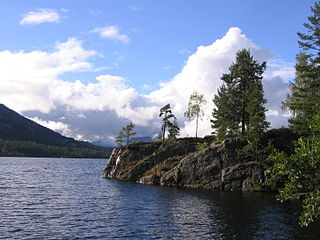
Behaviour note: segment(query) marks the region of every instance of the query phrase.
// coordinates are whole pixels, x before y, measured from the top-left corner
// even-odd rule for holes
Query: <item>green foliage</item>
[[[251,186],[248,190],[248,191],[255,192],[260,192],[265,191],[264,185],[263,187],[258,181],[257,181],[253,179],[250,181]]]
[[[185,117],[186,117],[190,120],[194,118],[196,118],[196,137],[197,139],[199,117],[201,120],[204,115],[204,113],[202,109],[203,105],[207,104],[203,94],[200,94],[196,91],[194,91],[191,95],[189,100],[188,107],[187,111],[184,113]]]
[[[200,142],[198,143],[197,144],[197,151],[200,151],[205,149],[209,147],[210,145],[210,143],[208,142]]]
[[[169,134],[168,135],[168,139],[173,140],[177,138],[180,134],[180,129],[178,125],[178,123],[175,118],[173,122],[169,122],[168,130]]]
[[[311,60],[309,55],[305,53],[301,53],[297,55],[296,73],[296,77],[295,82],[290,84],[291,93],[287,96],[287,100],[283,103],[283,107],[289,111],[292,115],[292,117],[289,121],[291,127],[298,133],[306,136],[310,135],[310,130],[308,127],[308,123],[309,121],[317,111],[317,105],[320,101],[320,71],[319,64],[315,63]]]
[[[178,169],[175,169],[174,173],[173,178],[176,184],[178,184],[178,183],[180,180],[180,173]]]
[[[313,118],[310,127],[313,134],[311,137],[306,137],[298,139],[298,145],[295,149],[295,153],[290,156],[283,152],[276,151],[268,157],[275,164],[270,168],[271,174],[275,177],[280,177],[285,178],[284,187],[280,188],[278,198],[281,201],[286,201],[302,194],[305,195],[302,204],[303,211],[299,219],[299,225],[306,226],[318,217],[320,213],[320,156],[320,137],[319,133],[320,129],[320,113]]]
[[[211,126],[214,130],[213,134],[216,136],[217,140],[220,141],[224,140],[227,137],[234,137],[239,135],[238,121],[236,112],[229,109],[235,109],[236,105],[236,102],[232,101],[233,95],[234,94],[231,86],[227,86],[224,82],[218,90],[217,95],[214,96],[213,102],[215,106],[213,110],[212,115],[213,119],[211,121],[212,125]]]
[[[274,152],[269,158],[275,163],[270,170],[274,178],[280,178],[284,179],[284,186],[279,189],[278,199],[284,201],[292,198],[296,196],[304,196],[302,203],[302,212],[299,218],[300,225],[306,226],[319,217],[320,213],[320,110],[319,104],[320,100],[320,38],[320,1],[317,1],[311,9],[313,15],[308,17],[309,23],[304,23],[307,33],[297,33],[300,38],[299,44],[302,50],[297,56],[296,73],[296,77],[295,82],[290,84],[291,92],[282,106],[291,112],[292,117],[289,121],[290,125],[296,133],[301,134],[303,137],[298,140],[298,144],[293,154],[289,155],[282,152]]]
[[[176,118],[172,112],[170,104],[169,103],[160,109],[159,117],[162,117],[162,125],[161,129],[162,137],[162,144],[164,144],[166,130],[168,127],[170,131],[170,128],[172,132],[171,134],[171,138],[177,136],[179,132],[179,128],[177,122],[176,123]],[[173,118],[173,123],[172,121]]]
[[[266,110],[265,106],[266,102],[261,81],[263,72],[266,68],[266,63],[264,62],[260,64],[254,59],[249,50],[244,49],[237,52],[236,58],[236,62],[231,65],[229,69],[229,73],[223,75],[221,79],[224,82],[214,97],[213,101],[216,107],[214,109],[212,113],[213,118],[211,121],[215,136],[220,140],[230,137],[235,137],[240,135],[244,136],[250,142],[254,142],[268,128],[269,124],[266,120],[265,114]]]
[[[65,147],[48,145],[31,142],[23,141],[16,141],[4,140],[0,139],[0,156],[33,157],[63,157],[68,158],[66,157],[79,158],[106,158],[110,156],[112,148],[110,149],[99,147],[95,149],[84,148],[74,147]]]
[[[122,144],[124,142],[123,139],[123,138],[126,139],[126,144],[129,144],[130,142],[130,137],[136,135],[136,132],[133,131],[134,127],[133,123],[131,121],[129,124],[123,127],[122,126],[121,132],[120,130],[118,137],[117,135],[116,141],[118,144]]]
[[[320,42],[320,33],[319,35],[320,29],[320,1],[316,1],[314,5],[311,9],[313,15],[308,17],[309,23],[304,23],[304,27],[306,28],[308,33],[300,33],[299,31],[298,36],[302,40],[298,41],[300,47],[305,51],[307,51],[310,57],[312,62],[319,62]]]
[[[307,126],[309,121],[317,111],[316,104],[320,103],[320,64],[320,9],[320,3],[318,0],[311,9],[313,16],[308,17],[309,23],[305,23],[304,26],[306,29],[307,33],[298,33],[300,40],[298,42],[302,51],[297,55],[296,74],[295,82],[290,84],[291,92],[288,96],[286,101],[283,103],[283,107],[291,113],[293,117],[289,121],[291,127],[298,133],[307,136],[311,134],[310,130]]]
[[[123,146],[121,145],[125,142],[124,139],[125,137],[123,129],[121,129],[118,136],[116,137],[115,141],[119,146]]]
[[[285,153],[290,155],[290,154],[294,153],[294,151],[296,143],[300,136],[294,132],[291,128],[281,128],[277,129],[271,129],[267,131],[261,136],[260,140],[260,144],[264,146],[271,145],[276,149],[280,151],[284,151]]]

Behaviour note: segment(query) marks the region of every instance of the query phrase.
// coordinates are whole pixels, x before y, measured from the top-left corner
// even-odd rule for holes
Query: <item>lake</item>
[[[239,240],[260,239],[320,239],[320,224],[314,224],[307,228],[298,228],[294,215],[297,209],[297,203],[281,204],[274,200],[274,195],[267,193],[247,193],[184,189],[143,185],[108,179],[101,177],[106,161],[102,159],[65,159],[43,158],[0,158],[0,239],[7,239],[235,239]]]

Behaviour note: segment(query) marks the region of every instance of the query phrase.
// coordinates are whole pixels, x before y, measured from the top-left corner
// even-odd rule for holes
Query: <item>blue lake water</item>
[[[320,227],[319,223],[314,224],[307,228],[301,228],[297,226],[294,216],[297,206],[293,203],[284,205],[275,201],[273,194],[263,193],[234,193],[198,190],[142,185],[102,178],[101,174],[107,160],[98,159],[0,158],[0,239],[235,239],[239,240],[260,239],[320,239]]]

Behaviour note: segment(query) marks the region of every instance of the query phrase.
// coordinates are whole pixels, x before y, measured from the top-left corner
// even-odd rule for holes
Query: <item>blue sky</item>
[[[236,0],[224,1],[200,0],[92,0],[88,1],[80,0],[1,0],[0,5],[0,63],[5,64],[0,71],[0,90],[4,93],[0,101],[23,114],[62,133],[79,138],[90,140],[104,138],[112,139],[121,125],[133,119],[142,135],[154,135],[157,129],[156,110],[162,103],[162,99],[171,100],[176,103],[175,108],[180,116],[184,105],[182,99],[188,99],[191,87],[183,93],[177,90],[181,96],[180,101],[172,96],[177,94],[168,85],[177,87],[181,75],[193,68],[190,79],[204,70],[196,66],[215,64],[214,68],[223,62],[220,69],[209,71],[211,75],[202,79],[203,83],[194,86],[195,90],[206,92],[202,88],[210,78],[214,79],[232,63],[232,57],[239,46],[248,46],[259,60],[266,60],[270,62],[266,88],[270,89],[283,87],[283,91],[275,96],[268,95],[271,103],[280,102],[288,89],[284,84],[293,79],[294,74],[293,67],[298,49],[296,31],[304,31],[303,23],[307,21],[313,1],[309,0],[279,1]],[[122,105],[111,107],[112,101],[98,107],[93,107],[83,103],[79,96],[99,102],[103,101],[102,95],[118,96]],[[279,112],[277,107],[272,108],[270,104],[270,119],[275,127],[284,123],[285,114]],[[226,50],[224,59],[213,46],[217,39],[224,39],[224,47],[234,45]],[[90,130],[92,126],[84,120],[91,117],[102,124],[96,128],[103,129],[104,134],[94,133]],[[187,129],[192,123],[180,119],[180,123],[185,129],[184,135],[192,135]],[[147,117],[145,121],[135,120],[144,106]],[[97,118],[108,118],[107,128],[102,127],[103,121]],[[199,46],[206,48],[207,53],[201,53]],[[207,93],[209,99],[219,85],[216,84],[211,95]],[[94,92],[100,90],[105,87],[105,92],[98,94]],[[239,44],[244,35],[246,43]],[[221,59],[218,65],[212,59]],[[224,38],[232,27],[228,38]],[[98,95],[102,98],[97,100],[94,95]],[[94,118],[92,112],[99,115]],[[74,119],[75,113],[80,118]],[[277,117],[282,120],[273,120]]]

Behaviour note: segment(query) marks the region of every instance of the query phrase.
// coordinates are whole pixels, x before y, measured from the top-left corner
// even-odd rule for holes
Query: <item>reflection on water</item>
[[[231,193],[216,191],[181,189],[142,185],[101,178],[101,172],[105,164],[105,160],[72,159],[0,158],[0,233],[1,239],[240,239],[269,239],[320,239],[320,224],[314,224],[308,228],[299,228],[295,222],[294,213],[296,208],[294,204],[281,205],[275,201],[273,195],[265,193]]]

